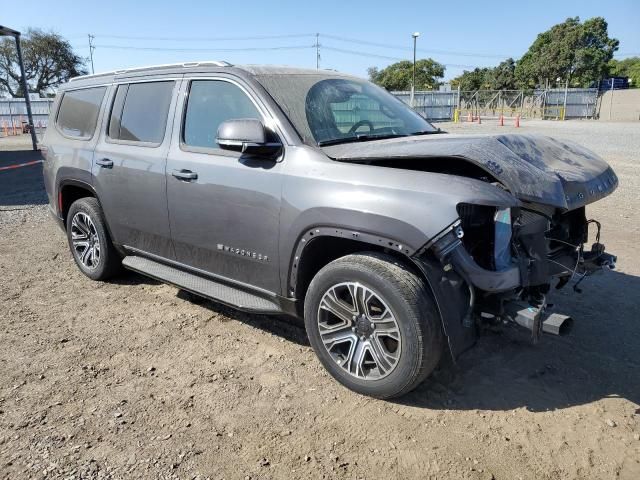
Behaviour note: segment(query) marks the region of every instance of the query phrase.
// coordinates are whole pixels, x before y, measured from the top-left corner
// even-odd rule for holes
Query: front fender
[[[288,149],[286,177],[283,182],[282,205],[280,221],[280,264],[282,291],[289,292],[288,274],[295,262],[295,254],[304,238],[317,228],[334,229],[337,236],[368,238],[373,245],[385,245],[409,257],[458,218],[457,206],[461,203],[488,205],[502,208],[520,205],[519,201],[509,193],[496,186],[479,180],[451,175],[411,171],[370,165],[336,162],[317,151],[303,147]]]

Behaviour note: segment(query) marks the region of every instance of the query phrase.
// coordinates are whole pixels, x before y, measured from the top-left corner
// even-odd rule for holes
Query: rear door
[[[231,280],[273,292],[279,291],[278,246],[283,163],[271,159],[247,156],[240,153],[220,149],[216,141],[217,126],[228,119],[257,118],[268,124],[274,123],[264,105],[249,87],[233,76],[220,76],[205,78],[185,78],[178,106],[179,125],[177,119],[167,163],[167,186],[170,222],[177,262]],[[192,179],[180,174],[192,174]]]
[[[94,184],[114,240],[117,244],[172,260],[174,255],[169,228],[167,208],[165,168],[175,107],[175,99],[180,78],[146,78],[142,80],[118,83],[111,93],[109,112],[95,150],[93,166]]]

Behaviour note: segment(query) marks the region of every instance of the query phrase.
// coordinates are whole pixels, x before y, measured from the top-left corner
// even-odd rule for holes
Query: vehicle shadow
[[[109,279],[108,282],[112,284],[124,286],[151,285],[159,285],[162,283],[150,277],[145,276],[136,272],[125,270],[123,273],[115,277]]]
[[[45,193],[41,163],[35,163],[31,165],[15,168],[6,169],[4,168],[31,162],[37,162],[43,159],[39,151],[24,150],[15,151],[0,151],[0,207],[9,206],[16,208],[27,205],[41,205],[47,203],[47,197]]]
[[[607,272],[585,280],[581,286],[583,294],[574,293],[570,287],[551,294],[549,301],[554,303],[553,310],[572,316],[574,323],[573,332],[563,337],[545,335],[537,345],[532,345],[529,332],[518,327],[509,327],[496,331],[485,331],[474,348],[462,355],[455,364],[445,361],[437,371],[416,390],[398,400],[399,404],[434,409],[469,410],[504,410],[524,407],[531,411],[546,411],[584,404],[608,397],[623,398],[640,405],[640,306],[637,295],[640,291],[640,277],[617,272]]]
[[[214,301],[203,298],[184,290],[178,290],[177,297],[183,300],[198,304],[211,311],[223,316],[225,321],[234,320],[268,333],[274,335],[301,346],[309,346],[309,344],[303,322],[293,317],[285,315],[260,315],[243,312]]]

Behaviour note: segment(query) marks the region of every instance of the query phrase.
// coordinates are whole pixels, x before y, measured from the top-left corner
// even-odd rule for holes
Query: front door
[[[167,190],[170,225],[177,261],[186,265],[232,281],[253,285],[271,292],[279,291],[278,245],[279,217],[281,200],[282,164],[273,160],[256,158],[220,149],[216,141],[217,127],[226,120],[244,118],[256,118],[265,121],[266,111],[246,87],[230,79],[184,79],[182,100],[178,108],[183,114],[181,129],[176,125],[167,161]]]
[[[178,79],[170,80],[161,80],[119,84],[115,86],[109,115],[95,150],[93,165],[94,185],[115,243],[170,259],[174,258],[169,227],[167,208],[165,167],[175,104],[173,92],[179,85]]]

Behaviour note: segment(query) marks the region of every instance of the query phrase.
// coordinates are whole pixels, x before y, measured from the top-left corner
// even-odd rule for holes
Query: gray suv
[[[45,183],[53,215],[66,232],[73,257],[81,271],[93,280],[107,280],[123,267],[242,310],[264,314],[287,314],[303,318],[311,345],[330,374],[351,390],[382,399],[408,393],[434,370],[446,350],[454,359],[474,344],[482,323],[512,321],[529,329],[535,342],[542,332],[562,333],[570,319],[548,310],[546,297],[552,285],[559,287],[615,264],[615,257],[604,252],[597,220],[587,220],[584,206],[611,193],[619,183],[612,169],[592,152],[572,143],[528,135],[453,135],[442,132],[383,89],[361,79],[329,71],[253,66],[233,66],[224,62],[202,62],[131,69],[75,78],[60,88],[43,143]],[[591,224],[596,242],[585,250]]]

